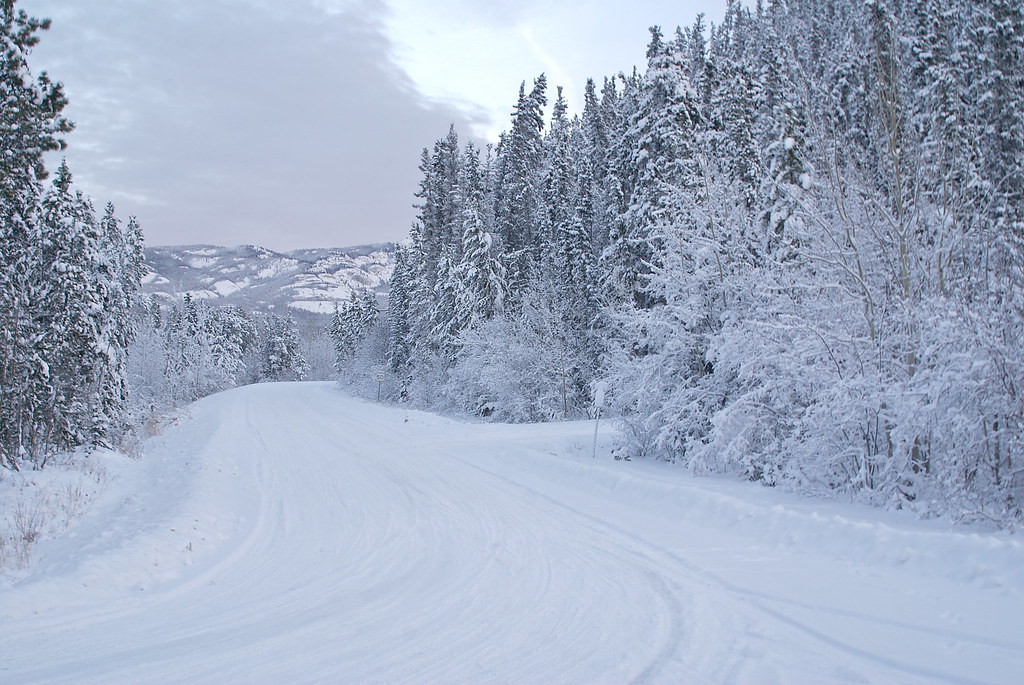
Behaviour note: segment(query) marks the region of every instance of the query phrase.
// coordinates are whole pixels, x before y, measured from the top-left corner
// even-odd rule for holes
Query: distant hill
[[[177,301],[187,293],[192,297],[213,300],[220,305],[240,306],[252,311],[287,311],[294,313],[331,314],[337,302],[347,301],[353,292],[358,295],[368,290],[383,293],[393,270],[395,244],[385,243],[343,248],[305,249],[282,253],[251,245],[230,248],[206,245],[147,247],[145,253],[148,272],[143,279],[143,293],[169,301]]]

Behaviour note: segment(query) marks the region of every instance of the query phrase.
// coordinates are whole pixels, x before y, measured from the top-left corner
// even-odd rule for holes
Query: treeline
[[[492,148],[460,143],[454,130],[423,153],[419,218],[398,257],[391,290],[386,353],[403,398],[506,420],[532,420],[584,416],[601,381],[626,429],[619,457],[650,455],[682,463],[696,472],[733,472],[761,481],[959,517],[1020,520],[1024,495],[1024,354],[1024,244],[1024,10],[1013,0],[869,0],[791,0],[748,8],[731,1],[723,24],[707,28],[702,18],[669,36],[653,27],[644,71],[587,83],[583,113],[570,118],[559,90],[546,119],[549,91],[544,75],[521,89],[509,131]]]
[[[90,199],[74,189],[68,165],[63,162],[48,185],[44,154],[62,149],[73,125],[61,114],[67,103],[62,88],[44,73],[32,76],[26,58],[50,22],[31,18],[10,0],[0,5],[0,211],[0,468],[43,468],[52,455],[82,446],[117,446],[143,422],[161,412],[217,391],[247,383],[302,378],[308,369],[298,328],[291,316],[250,314],[239,308],[216,307],[187,297],[179,304],[159,304],[138,294],[144,270],[143,235],[134,217],[123,226],[110,205],[98,216]]]
[[[160,303],[152,299],[142,302],[135,312],[137,335],[131,349],[128,377],[137,421],[229,388],[260,382],[303,379],[309,369],[303,350],[304,345],[295,321],[290,315],[250,312],[241,307],[216,306],[186,295],[180,303]]]
[[[17,469],[26,464],[41,468],[54,452],[88,444],[107,444],[123,427],[127,410],[126,363],[133,332],[130,313],[142,270],[142,233],[134,218],[123,227],[110,204],[99,217],[90,200],[72,188],[72,175],[63,163],[48,186],[43,154],[64,148],[63,137],[73,126],[61,115],[67,101],[59,84],[53,84],[45,73],[33,78],[25,58],[49,22],[33,20],[7,0],[0,7],[0,265],[0,467]]]

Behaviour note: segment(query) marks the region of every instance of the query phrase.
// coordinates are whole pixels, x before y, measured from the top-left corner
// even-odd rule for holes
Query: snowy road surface
[[[591,422],[531,426],[471,425],[349,399],[328,383],[250,386],[208,398],[191,407],[191,417],[150,443],[145,459],[120,465],[121,476],[65,538],[42,545],[32,575],[0,589],[0,682],[357,683],[812,683],[1023,682],[1024,673],[1024,554],[1014,535],[970,531],[852,506],[809,501],[730,480],[690,478],[670,464],[613,462],[606,448],[591,458]]]

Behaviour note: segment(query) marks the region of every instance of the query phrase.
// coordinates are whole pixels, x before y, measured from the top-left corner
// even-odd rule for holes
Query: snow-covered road
[[[813,502],[728,480],[691,478],[669,464],[611,462],[606,449],[591,459],[592,422],[519,426],[466,424],[350,399],[328,383],[249,386],[205,399],[191,408],[191,417],[149,443],[145,460],[120,464],[121,477],[63,539],[43,544],[32,575],[0,591],[0,682],[145,682],[704,683],[1020,682],[1024,672],[1024,552],[1013,535],[975,532],[847,505]]]

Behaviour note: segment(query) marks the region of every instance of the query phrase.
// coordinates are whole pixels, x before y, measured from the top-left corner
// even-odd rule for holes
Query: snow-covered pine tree
[[[508,257],[510,293],[514,302],[528,286],[528,281],[539,257],[542,193],[542,167],[544,159],[543,133],[544,127],[543,108],[547,103],[546,92],[547,78],[542,74],[534,80],[533,88],[527,93],[523,81],[513,116],[512,128],[499,147],[499,160],[496,193],[496,231]]]
[[[292,317],[270,314],[263,320],[261,348],[262,367],[261,371],[263,378],[273,381],[288,380],[301,380],[306,372],[306,363],[301,353],[301,345],[296,324]]]
[[[559,98],[544,137],[542,84],[521,88],[512,130],[501,137],[482,214],[476,214],[466,156],[456,179],[425,152],[423,189],[437,208],[455,197],[457,232],[441,209],[422,212],[393,289],[391,358],[424,380],[418,398],[510,420],[557,417],[567,412],[576,360],[599,365],[608,376],[635,453],[649,451],[701,470],[726,470],[768,483],[831,491],[895,506],[938,507],[959,516],[1020,520],[1023,500],[1024,388],[1021,192],[1023,79],[1021,4],[1003,0],[895,3],[888,0],[769,0],[752,11],[731,0],[723,24],[707,30],[702,18],[667,41],[653,30],[646,72],[606,79],[599,101],[593,81],[587,84],[582,119],[570,121]],[[510,293],[502,312],[479,311],[478,285],[483,255],[509,267]],[[587,325],[591,343],[603,337],[615,345],[581,345],[577,356],[571,341]],[[455,363],[437,358],[440,338],[456,341]],[[454,306],[453,282],[461,289],[469,320]],[[603,306],[596,317],[587,316],[594,292]]]
[[[470,322],[470,313],[461,306],[465,298],[462,292],[462,283],[457,267],[454,247],[445,245],[438,262],[438,273],[435,280],[433,305],[429,313],[430,334],[428,340],[428,348],[439,357],[442,364],[447,365],[453,363],[458,353],[457,338]]]
[[[39,235],[40,258],[33,281],[36,287],[34,295],[35,314],[40,334],[37,351],[48,362],[51,388],[50,404],[39,418],[45,427],[36,450],[64,449],[103,439],[110,425],[101,408],[100,387],[108,362],[103,316],[105,278],[101,271],[100,227],[90,203],[72,188],[72,177],[65,161],[56,173],[51,188],[43,198]],[[124,369],[108,369],[115,375]]]
[[[62,114],[67,102],[60,84],[52,82],[45,72],[34,77],[28,65],[28,56],[39,40],[39,32],[49,27],[49,21],[36,19],[17,9],[13,0],[5,0],[0,6],[0,108],[0,222],[0,467],[16,468],[20,459],[28,457],[37,433],[35,419],[48,397],[48,366],[35,349],[39,335],[31,310],[33,303],[31,290],[37,256],[35,237],[41,185],[47,175],[43,161],[44,153],[64,147],[63,137],[73,126]]]
[[[0,93],[4,106],[0,110],[0,147],[4,152],[0,161],[0,191],[5,231],[18,228],[11,222],[18,218],[24,223],[31,216],[40,190],[39,183],[47,177],[43,156],[47,152],[62,149],[65,144],[63,136],[72,130],[73,124],[61,115],[67,103],[61,83],[53,83],[45,71],[34,77],[26,61],[32,49],[40,40],[39,32],[49,28],[51,21],[32,18],[23,10],[16,10],[14,0],[4,0],[0,5]]]
[[[466,318],[469,326],[475,322],[490,319],[503,312],[508,293],[507,273],[489,221],[487,189],[485,177],[486,169],[481,168],[478,151],[471,144],[466,147],[463,164],[463,176],[460,184],[462,215],[462,232],[461,261],[456,267],[456,277],[460,284],[458,290],[462,300],[456,304],[459,315]]]
[[[128,399],[127,364],[129,349],[135,334],[135,324],[131,312],[136,292],[140,289],[143,266],[141,233],[134,218],[130,219],[127,229],[123,232],[112,204],[108,203],[100,223],[99,246],[99,261],[95,275],[95,284],[103,307],[97,317],[97,352],[98,356],[93,423],[103,427],[99,434],[104,435],[128,423],[127,408]]]
[[[210,342],[209,347],[212,364],[219,372],[226,386],[231,387],[259,380],[258,369],[253,358],[259,341],[259,329],[257,324],[247,311],[240,307],[211,307],[208,312],[208,320],[206,326]]]
[[[458,183],[460,172],[460,152],[458,138],[455,128],[451,126],[447,136],[435,142],[432,153],[425,149],[422,153],[420,169],[423,175],[417,195],[420,201],[418,205],[417,227],[418,239],[415,246],[420,252],[418,259],[421,265],[419,275],[423,280],[423,286],[428,293],[433,290],[438,270],[438,263],[444,246],[453,246],[461,236],[461,218],[458,203]]]
[[[206,330],[207,306],[193,299],[190,294],[186,293],[180,306],[172,306],[164,318],[164,330],[167,351],[165,373],[172,391],[173,401],[187,403],[228,386],[221,386],[222,381],[212,367],[209,340]]]
[[[598,98],[593,79],[587,79],[584,95],[584,106],[579,133],[582,139],[576,146],[578,150],[581,182],[587,185],[580,190],[585,194],[587,206],[588,231],[596,255],[600,254],[608,239],[611,220],[615,213],[615,195],[608,190],[609,178],[609,158],[612,134],[605,109]]]
[[[19,460],[28,460],[41,469],[54,450],[108,443],[126,421],[125,362],[133,327],[128,312],[141,275],[141,232],[133,219],[128,234],[123,234],[110,206],[102,221],[98,221],[90,201],[72,188],[72,175],[64,162],[50,187],[44,194],[40,182],[47,176],[42,155],[65,145],[62,138],[73,126],[60,115],[66,103],[61,86],[52,82],[45,73],[33,78],[25,60],[49,22],[30,18],[7,0],[0,7],[0,140],[3,152],[0,168],[0,466],[17,468]]]
[[[628,203],[615,225],[611,240],[602,257],[606,272],[605,277],[612,285],[619,303],[644,308],[654,305],[644,288],[643,279],[658,262],[657,229],[672,223],[671,210],[665,202],[670,190],[695,182],[693,140],[699,117],[694,89],[687,74],[689,69],[678,43],[665,44],[659,27],[652,27],[648,53],[648,68],[640,87],[640,97],[626,137],[630,150],[619,173],[629,191]]]
[[[397,373],[407,365],[411,357],[412,329],[410,318],[413,314],[411,303],[411,291],[414,274],[408,262],[406,245],[398,244],[395,253],[395,263],[390,283],[389,295],[388,318],[387,357],[391,370]]]
[[[768,15],[762,19],[760,49],[753,47],[748,58],[756,60],[752,66],[755,71],[757,109],[754,134],[760,142],[764,167],[761,187],[758,192],[765,238],[765,252],[769,261],[781,261],[794,258],[798,248],[795,244],[794,230],[787,226],[795,214],[805,187],[810,185],[811,177],[806,146],[806,113],[788,67],[789,56],[779,32],[785,30],[785,20],[778,2],[771,2]]]
[[[329,333],[335,349],[335,370],[341,372],[356,353],[358,348],[378,320],[378,313],[375,295],[368,290],[362,297],[357,298],[355,292],[351,293],[349,301],[342,307],[336,307],[329,329]]]

